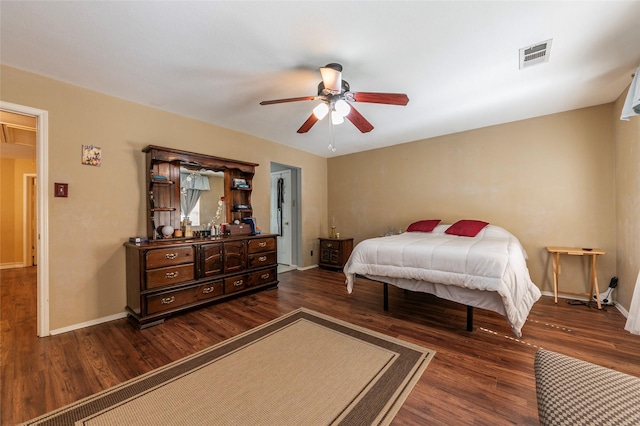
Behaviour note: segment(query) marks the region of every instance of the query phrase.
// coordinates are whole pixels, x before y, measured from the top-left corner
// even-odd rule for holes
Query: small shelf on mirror
[[[173,207],[154,207],[156,208],[151,208],[150,211],[174,211],[177,209]]]
[[[159,185],[173,185],[174,183],[173,181],[169,180],[152,179],[151,182],[152,184]]]

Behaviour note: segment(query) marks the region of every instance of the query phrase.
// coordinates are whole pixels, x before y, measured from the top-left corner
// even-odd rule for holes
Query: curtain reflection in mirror
[[[209,191],[210,189],[209,178],[200,174],[195,172],[187,173],[181,173],[180,185],[181,187],[181,209],[182,215],[186,220],[190,220],[190,215],[199,199],[202,191]],[[199,219],[197,224],[192,221],[192,225],[197,226],[199,225]]]

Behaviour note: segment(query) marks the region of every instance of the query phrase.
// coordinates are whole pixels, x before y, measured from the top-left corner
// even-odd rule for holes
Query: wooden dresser
[[[126,243],[127,285],[127,310],[130,316],[142,328],[163,322],[167,316],[208,303],[260,289],[277,286],[277,243],[275,235],[257,235],[255,236],[233,236],[204,239],[159,241],[143,244]]]
[[[254,291],[277,286],[277,235],[255,235],[254,229],[245,220],[255,224],[251,202],[254,173],[258,164],[175,149],[150,145],[142,150],[146,156],[145,189],[147,193],[147,243],[125,243],[126,251],[127,309],[129,316],[142,328],[163,322],[167,316],[205,304]],[[213,221],[216,225],[224,223],[229,232],[223,235],[197,231],[202,238],[185,238],[186,232],[175,233],[181,226],[182,210],[182,200],[186,199],[189,183],[195,177],[209,172],[221,174],[225,177],[221,193],[213,194],[218,211]],[[208,197],[208,184],[198,192],[199,202]],[[204,223],[215,213],[209,212],[205,217]]]
[[[353,248],[353,238],[319,238],[320,250],[320,259],[319,266],[322,267],[336,269],[342,269],[346,263],[350,256]]]

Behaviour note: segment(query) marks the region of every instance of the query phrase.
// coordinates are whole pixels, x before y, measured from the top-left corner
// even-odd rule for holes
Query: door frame
[[[38,254],[37,273],[37,336],[42,337],[50,335],[49,300],[49,262],[48,239],[49,235],[48,220],[48,199],[47,195],[48,181],[48,111],[22,105],[6,102],[0,100],[0,109],[11,112],[35,117],[37,125],[36,132],[36,167],[37,189],[37,217],[38,239],[37,250]]]

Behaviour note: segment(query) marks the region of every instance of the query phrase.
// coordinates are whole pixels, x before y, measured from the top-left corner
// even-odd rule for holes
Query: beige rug
[[[300,309],[291,313],[195,354],[33,420],[25,425],[299,425],[380,425],[389,424],[436,352],[396,339],[305,309]]]

